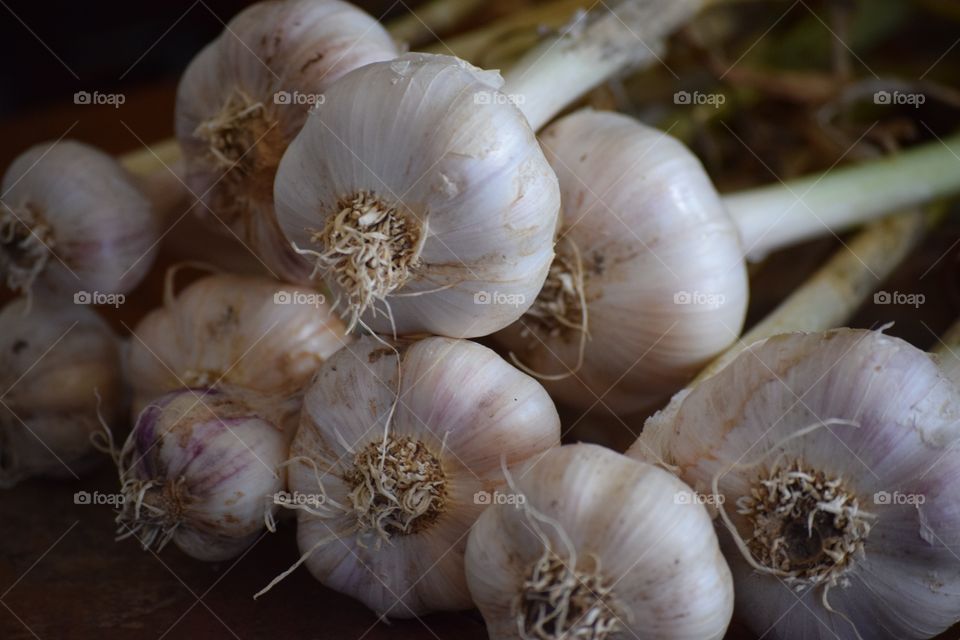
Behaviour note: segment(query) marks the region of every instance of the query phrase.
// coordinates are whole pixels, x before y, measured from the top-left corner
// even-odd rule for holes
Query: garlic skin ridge
[[[283,465],[294,430],[284,427],[280,417],[291,411],[291,402],[262,397],[249,390],[225,387],[217,389],[186,389],[172,392],[152,401],[144,410],[116,459],[124,501],[117,517],[118,539],[133,537],[146,549],[161,550],[171,541],[190,557],[206,561],[221,561],[237,556],[261,535],[265,525],[265,513],[279,510],[272,498],[285,487],[286,475]]]
[[[306,284],[310,269],[300,261],[280,232],[273,206],[273,184],[277,165],[287,145],[300,130],[311,107],[323,98],[322,93],[348,71],[372,62],[392,59],[400,53],[391,37],[375,19],[353,5],[337,0],[287,0],[255,3],[233,17],[222,34],[195,57],[183,75],[178,88],[176,108],[176,134],[187,164],[187,184],[203,203],[195,208],[196,213],[220,231],[222,222],[282,278]]]
[[[207,276],[192,283],[177,295],[172,290],[170,274],[163,306],[147,314],[134,329],[126,358],[128,375],[134,390],[134,418],[152,400],[167,392],[184,387],[205,387],[218,383],[251,389],[268,396],[282,397],[299,396],[320,364],[350,340],[344,333],[344,325],[316,291],[263,278],[222,274]]]
[[[649,420],[639,441],[627,453],[638,459],[660,459],[677,467],[680,477],[694,487],[708,492],[714,476],[722,472],[717,488],[725,497],[726,512],[743,538],[749,541],[753,515],[738,513],[739,503],[779,463],[780,469],[799,461],[808,473],[819,472],[829,479],[839,479],[838,490],[859,503],[859,521],[870,529],[852,541],[862,548],[843,561],[850,563],[825,595],[833,614],[823,604],[825,582],[810,587],[809,581],[760,574],[748,564],[726,529],[719,536],[735,578],[739,616],[756,632],[789,639],[842,638],[931,638],[960,620],[960,565],[950,549],[957,544],[960,525],[956,479],[960,466],[956,450],[960,429],[960,394],[927,354],[898,339],[870,331],[843,329],[817,334],[785,334],[756,343],[724,369],[676,398],[669,407]],[[818,426],[821,420],[844,420],[854,423]],[[821,557],[815,567],[836,568]],[[817,535],[824,535],[822,522],[817,520]],[[794,607],[799,596],[805,604]]]
[[[516,489],[525,500],[520,504],[494,504],[483,513],[471,531],[467,548],[467,576],[472,596],[483,615],[491,640],[582,637],[587,638],[722,639],[733,611],[733,584],[707,511],[683,482],[655,466],[637,462],[598,445],[576,444],[553,449],[513,471]],[[545,558],[553,558],[553,571],[541,571],[539,581],[533,577],[534,566],[545,568]],[[542,615],[553,621],[541,627],[547,635],[537,635],[536,620]],[[567,624],[558,629],[558,617],[566,606]],[[545,594],[552,594],[554,606],[543,606]]]
[[[100,456],[91,444],[90,436],[101,428],[98,413],[110,424],[118,424],[123,414],[126,400],[121,369],[120,341],[108,325],[89,307],[78,305],[62,305],[43,295],[28,301],[20,297],[0,309],[0,351],[3,355],[0,371],[0,387],[3,403],[0,407],[0,489],[8,488],[29,477],[44,476],[71,478],[100,462]]]
[[[496,72],[483,71],[449,55],[407,54],[393,61],[376,63],[352,71],[329,89],[283,157],[274,187],[277,213],[286,238],[300,249],[304,262],[315,266],[346,314],[359,317],[373,331],[397,336],[426,333],[459,338],[485,336],[513,322],[533,301],[546,276],[553,254],[552,245],[560,203],[557,181],[522,113],[499,90],[503,81]],[[376,219],[397,229],[390,244],[368,230]],[[349,255],[378,255],[377,270],[350,264]],[[355,295],[363,282],[369,283],[370,299]],[[344,215],[351,207],[359,207],[359,220]],[[335,246],[335,231],[343,244]]]
[[[12,289],[29,294],[34,288],[65,295],[77,292],[108,294],[122,294],[134,289],[148,272],[155,258],[158,232],[151,205],[134,178],[114,158],[91,146],[70,140],[35,145],[18,156],[4,174],[0,190],[4,194],[0,209],[0,275]]]
[[[398,445],[417,447],[413,456],[402,456],[409,468],[420,468],[417,477],[387,473],[385,480],[413,511],[396,507],[382,492],[362,490],[363,478],[373,479],[383,450],[386,422],[397,397],[398,358],[392,350],[373,338],[364,338],[336,354],[322,366],[306,395],[300,427],[290,451],[289,490],[319,500],[314,512],[298,511],[298,541],[302,554],[312,550],[305,563],[313,575],[328,587],[355,597],[382,616],[413,617],[433,611],[469,609],[472,605],[464,573],[464,554],[468,530],[487,504],[479,497],[503,489],[502,459],[508,467],[533,458],[560,442],[560,421],[552,401],[537,381],[516,370],[491,350],[473,342],[434,337],[402,346],[400,399],[387,427],[391,470],[403,451]],[[374,466],[364,475],[358,475],[360,460]],[[379,517],[382,531],[370,525]]]
[[[552,123],[539,138],[560,183],[562,208],[554,271],[566,261],[560,273],[552,272],[533,309],[494,338],[533,371],[543,374],[575,374],[543,383],[558,401],[585,410],[599,399],[615,413],[626,414],[648,409],[677,390],[738,337],[746,314],[748,284],[739,235],[699,160],[678,140],[621,114],[582,110]],[[582,366],[577,370],[582,338],[582,308],[575,289],[577,275],[571,267],[577,260],[581,264],[588,330]]]

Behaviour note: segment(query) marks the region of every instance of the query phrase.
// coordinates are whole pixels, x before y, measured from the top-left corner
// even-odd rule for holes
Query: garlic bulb
[[[178,295],[173,292],[174,270],[168,273],[164,305],[145,316],[132,332],[128,357],[128,375],[133,387],[135,416],[150,401],[166,392],[185,387],[202,387],[224,384],[251,389],[268,396],[287,397],[300,394],[319,365],[348,341],[341,321],[331,312],[322,295],[312,290],[261,278],[222,274],[207,276],[193,283]]]
[[[466,560],[470,592],[483,615],[491,639],[642,638],[672,640],[722,639],[733,611],[733,585],[706,508],[686,485],[669,473],[595,445],[583,444],[558,447],[516,470],[515,503],[494,505],[487,509],[470,532]]]
[[[735,578],[738,614],[755,632],[782,639],[870,638],[931,638],[960,619],[960,567],[954,549],[960,541],[960,494],[956,493],[960,461],[955,450],[960,438],[960,391],[945,378],[929,355],[901,341],[876,332],[842,329],[824,333],[781,335],[753,345],[723,370],[676,397],[669,407],[650,420],[629,455],[675,466],[683,481],[718,498],[724,529],[720,538]]]
[[[739,337],[746,312],[748,286],[744,257],[748,252],[761,253],[816,234],[825,234],[892,212],[906,203],[920,203],[960,190],[960,176],[952,150],[938,142],[896,156],[748,192],[720,197],[698,159],[676,139],[621,114],[583,110],[558,120],[544,131],[540,139],[561,186],[562,213],[555,258],[544,288],[522,319],[496,337],[526,368],[543,375],[553,396],[581,410],[601,403],[618,415],[648,409],[674,392]],[[910,175],[914,183],[907,188],[902,177],[890,181],[897,189],[873,187],[892,173]],[[845,204],[847,194],[855,194],[856,209]]]
[[[475,337],[489,334],[518,318],[540,290],[552,257],[552,243],[559,207],[558,183],[522,113],[498,90],[503,79],[447,55],[409,54],[394,61],[370,64],[346,75],[326,92],[324,103],[317,106],[281,161],[275,192],[277,214],[285,234],[316,269],[350,315],[352,325],[360,320],[375,331],[399,334],[431,333],[452,337]]]
[[[468,529],[505,481],[500,464],[513,465],[535,457],[559,443],[559,418],[549,396],[535,380],[514,369],[488,348],[470,342],[443,338],[428,338],[394,350],[373,338],[364,338],[337,353],[322,366],[305,397],[300,427],[290,451],[289,490],[299,498],[298,542],[308,569],[324,585],[355,597],[381,615],[410,618],[431,611],[470,608],[471,602],[465,579],[463,559]]]
[[[541,134],[543,148],[561,183],[562,214],[554,261],[543,290],[527,313],[516,323],[496,336],[525,366],[545,375],[576,373],[545,383],[555,398],[584,409],[600,399],[617,414],[639,410],[672,393],[737,337],[744,321],[747,301],[747,277],[737,232],[698,159],[676,139],[619,114],[582,111],[561,119]]]
[[[399,53],[388,33],[371,17],[350,4],[336,0],[285,0],[255,3],[233,18],[219,38],[198,54],[187,69],[178,88],[175,129],[188,167],[187,183],[203,204],[196,212],[218,228],[223,223],[282,277],[302,281],[309,272],[281,236],[273,210],[273,183],[277,165],[288,143],[299,131],[310,108],[323,100],[323,92],[346,72],[375,61],[392,59]]]
[[[32,147],[16,158],[3,177],[0,207],[0,276],[10,288],[30,294],[34,286],[63,293],[108,294],[122,294],[134,288],[147,273],[154,260],[158,234],[150,203],[140,190],[134,178],[111,157],[95,148],[73,141],[63,140]]]
[[[117,519],[119,539],[135,537],[145,549],[162,549],[171,541],[193,558],[210,561],[226,560],[240,553],[263,532],[266,514],[278,510],[272,498],[286,486],[283,466],[294,430],[281,427],[288,422],[285,416],[298,410],[299,402],[262,397],[246,389],[222,388],[216,389],[185,389],[165,395],[146,406],[122,449],[115,453],[123,500]]]
[[[123,393],[119,341],[103,320],[88,307],[73,305],[60,306],[47,297],[39,296],[30,304],[24,297],[10,302],[0,312],[0,482],[0,488],[10,487],[31,476],[52,476],[75,477],[96,462],[98,457],[89,437],[99,429],[98,411],[105,421],[116,424],[123,412]]]

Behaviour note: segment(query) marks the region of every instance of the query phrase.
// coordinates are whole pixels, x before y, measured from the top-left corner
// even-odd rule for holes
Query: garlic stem
[[[124,155],[120,159],[122,165],[137,177],[139,185],[153,206],[154,215],[161,221],[182,212],[175,206],[184,201],[188,194],[185,182],[185,166],[176,140],[172,138]]]
[[[748,255],[761,257],[773,250],[823,233],[824,228],[839,232],[883,215],[960,192],[960,133],[948,138],[927,143],[882,159],[831,170],[825,173],[725,196],[722,200],[740,230],[743,246]]]
[[[393,38],[412,47],[418,46],[437,39],[438,34],[457,27],[461,21],[483,5],[486,0],[431,0],[419,5],[404,16],[391,21],[387,28]]]
[[[881,281],[885,279],[918,244],[935,220],[931,215],[913,211],[878,221],[867,227],[842,248],[818,271],[779,305],[773,312],[747,332],[729,349],[709,365],[688,385],[688,389],[721,370],[753,343],[777,335],[790,332],[818,332],[844,325]]]
[[[560,37],[548,39],[528,52],[504,75],[505,85],[502,92],[513,99],[534,130],[538,130],[567,106],[592,89],[628,67],[650,64],[657,60],[665,37],[692,18],[708,1],[704,0],[623,0],[603,7],[607,10],[599,15],[588,14],[566,28]]]
[[[449,54],[452,50],[457,56],[480,66],[478,59],[485,54],[491,45],[510,35],[524,30],[535,31],[543,27],[557,29],[568,23],[579,9],[585,10],[596,4],[591,0],[553,0],[544,4],[538,4],[517,12],[512,13],[493,23],[425,47],[423,51],[430,53]]]

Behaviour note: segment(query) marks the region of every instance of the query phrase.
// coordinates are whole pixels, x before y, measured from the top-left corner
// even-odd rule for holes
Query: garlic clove
[[[309,271],[282,237],[273,208],[273,185],[275,172],[286,147],[300,129],[311,107],[323,100],[323,92],[349,70],[377,61],[393,59],[399,52],[390,36],[373,17],[340,0],[288,0],[256,3],[233,18],[219,38],[205,48],[189,65],[177,89],[176,130],[188,167],[188,185],[204,202],[196,213],[219,229],[223,223],[246,243],[279,275],[294,281],[306,281]]]
[[[336,354],[322,366],[305,397],[301,425],[291,449],[290,490],[315,499],[314,512],[299,511],[298,540],[305,563],[315,577],[329,587],[356,597],[381,615],[406,618],[432,611],[469,608],[471,603],[463,571],[463,556],[467,532],[486,504],[477,492],[491,492],[504,484],[500,458],[510,463],[526,460],[559,443],[559,419],[550,399],[537,382],[511,367],[491,350],[467,341],[432,337],[394,349],[373,338],[364,338]]]
[[[493,639],[532,637],[600,637],[638,634],[652,638],[722,638],[732,614],[732,588],[729,571],[719,549],[706,508],[692,499],[692,493],[679,479],[651,465],[641,464],[599,446],[580,444],[553,449],[516,470],[514,477],[521,503],[489,506],[470,533],[467,552],[468,584]],[[550,620],[538,635],[535,622],[542,614]],[[565,610],[566,623],[559,622]]]
[[[343,324],[331,311],[322,294],[307,288],[284,284],[264,278],[219,274],[205,277],[193,283],[176,296],[168,290],[164,306],[146,315],[134,329],[127,358],[129,375],[135,394],[135,414],[150,400],[166,392],[188,386],[207,386],[221,383],[252,389],[267,395],[286,396],[299,394],[319,365],[349,340],[345,337]]]
[[[497,91],[503,82],[497,74],[480,70],[450,56],[410,54],[391,62],[374,63],[346,75],[326,92],[326,101],[316,108],[282,160],[275,187],[278,217],[287,237],[316,267],[352,320],[358,317],[376,332],[404,334],[431,333],[459,338],[487,335],[517,318],[539,290],[552,256],[551,244],[559,205],[556,180],[522,114]],[[381,222],[376,229],[361,226],[363,212],[376,211]],[[379,257],[375,265],[351,259],[362,250]],[[502,302],[486,301],[493,294]]]
[[[32,147],[16,158],[2,178],[3,201],[0,205],[0,274],[12,289],[29,293],[35,286],[60,293],[81,291],[104,294],[126,293],[136,287],[149,270],[155,257],[158,234],[150,203],[129,173],[110,156],[90,146],[69,139]]]
[[[556,257],[546,284],[530,311],[496,338],[530,369],[543,374],[575,374],[544,383],[556,399],[573,407],[588,408],[600,399],[616,413],[629,413],[648,408],[679,388],[705,364],[729,346],[741,332],[746,310],[748,284],[738,233],[698,159],[676,139],[621,114],[583,110],[558,120],[543,132],[540,142],[560,182],[562,207]],[[576,286],[582,272],[582,294],[587,304],[587,336],[582,335],[583,311]],[[583,348],[583,364],[577,370]]]
[[[726,497],[725,522],[746,542],[750,563],[727,530],[720,536],[735,576],[739,614],[755,631],[779,638],[877,637],[930,638],[960,619],[960,609],[954,596],[960,588],[960,574],[952,549],[959,529],[955,479],[960,463],[954,451],[959,437],[960,395],[929,355],[893,337],[862,330],[839,330],[818,334],[787,334],[756,343],[725,368],[705,380],[651,420],[629,456],[653,455],[678,468],[686,483],[709,490],[716,477],[718,491]],[[809,477],[820,477],[842,504],[823,498],[817,503],[846,505],[841,521],[831,512],[806,507],[797,514],[802,524],[774,514],[757,501],[763,486],[776,487],[776,496],[827,496],[824,490],[793,486],[785,481],[788,464]],[[811,516],[819,539],[846,551],[834,557],[816,549],[802,553]],[[782,587],[784,583],[805,600],[802,609]]]

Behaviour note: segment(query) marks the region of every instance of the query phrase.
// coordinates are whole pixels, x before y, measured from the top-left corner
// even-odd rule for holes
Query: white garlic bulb
[[[210,561],[226,560],[239,554],[263,532],[266,515],[279,509],[272,498],[285,487],[286,474],[283,466],[294,430],[281,426],[288,421],[283,416],[299,409],[299,402],[263,397],[246,389],[225,388],[181,390],[159,397],[145,408],[121,451],[115,453],[123,500],[117,519],[119,539],[135,537],[145,549],[162,549],[171,541],[193,558]]]
[[[553,449],[516,470],[515,503],[490,506],[470,532],[466,561],[469,590],[486,621],[490,639],[642,638],[670,640],[722,639],[733,612],[733,584],[708,512],[685,484],[667,472],[595,445],[579,444]]]
[[[103,320],[87,306],[59,305],[44,296],[39,296],[30,303],[23,297],[7,304],[0,312],[0,488],[9,487],[30,476],[76,477],[99,459],[89,437],[100,429],[98,410],[104,420],[114,425],[122,416],[124,399],[119,341]]]
[[[310,289],[284,284],[264,278],[222,274],[207,276],[193,283],[176,296],[173,291],[174,270],[168,276],[164,305],[145,316],[133,330],[127,358],[128,375],[134,390],[134,415],[138,415],[146,403],[166,392],[185,387],[202,387],[224,384],[251,389],[268,396],[285,397],[301,394],[310,378],[324,360],[348,342],[342,322],[331,312],[322,295]]]
[[[748,284],[738,232],[698,159],[676,139],[619,114],[583,110],[551,124],[541,135],[542,146],[560,181],[562,213],[554,261],[545,285],[533,305],[519,321],[496,336],[527,368],[562,379],[544,382],[556,399],[580,408],[592,407],[600,399],[617,414],[640,410],[675,391],[738,336],[745,318]]]
[[[155,256],[158,234],[150,203],[133,177],[112,157],[90,146],[68,140],[33,146],[15,159],[3,177],[0,207],[0,277],[12,289],[30,294],[34,286],[62,293],[115,294],[128,292],[140,282],[152,265]]]
[[[535,457],[560,443],[559,419],[552,401],[537,381],[516,370],[488,348],[463,340],[428,338],[399,348],[399,354],[374,338],[364,338],[334,355],[322,366],[305,397],[300,427],[291,449],[289,489],[305,508],[298,510],[298,542],[308,569],[324,585],[359,599],[376,612],[391,617],[412,617],[432,611],[471,608],[464,572],[464,554],[468,529],[504,482],[501,464],[514,465]]]
[[[309,272],[281,236],[273,209],[273,186],[276,169],[284,150],[302,126],[310,108],[323,99],[322,92],[346,72],[375,61],[392,59],[399,53],[392,39],[376,20],[351,4],[337,0],[285,0],[255,3],[231,19],[222,35],[193,59],[179,84],[176,111],[176,131],[187,165],[187,183],[203,202],[195,211],[216,227],[225,224],[281,277],[303,281]]]
[[[352,324],[358,319],[377,332],[401,335],[430,333],[452,337],[474,337],[490,334],[515,320],[532,303],[545,278],[553,254],[552,243],[559,207],[557,180],[522,114],[499,89],[503,81],[496,72],[483,71],[449,55],[409,54],[390,62],[374,63],[351,72],[331,86],[283,157],[277,176],[275,194],[277,213],[284,233],[322,277],[349,314]]]
[[[960,567],[954,550],[960,541],[960,495],[957,490],[960,470],[960,391],[943,375],[929,355],[899,340],[877,332],[844,329],[815,334],[787,334],[756,343],[721,371],[677,396],[668,408],[647,422],[643,435],[627,455],[672,464],[687,484],[721,498],[721,542],[734,574],[738,614],[755,632],[777,639],[932,638],[960,619]]]

